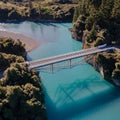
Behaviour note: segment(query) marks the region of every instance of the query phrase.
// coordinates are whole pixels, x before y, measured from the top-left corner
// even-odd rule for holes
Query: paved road
[[[106,47],[98,46],[100,47],[96,47],[87,49],[82,49],[84,50],[69,53],[56,56],[43,59],[41,59],[29,62],[29,69],[41,67],[49,65],[56,63],[62,62],[67,60],[71,60],[77,58],[82,57],[93,54],[101,52],[115,49],[115,47]]]

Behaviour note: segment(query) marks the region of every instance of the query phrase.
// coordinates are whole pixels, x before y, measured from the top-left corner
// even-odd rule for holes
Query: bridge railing
[[[73,58],[74,59],[81,57],[82,57],[96,53],[105,51],[110,50],[112,50],[116,48],[114,47],[95,47],[93,48],[88,49],[75,52],[72,52],[68,54],[65,54],[52,57],[41,59],[33,61],[28,63],[29,65],[29,67],[30,69],[35,68],[46,66],[50,65],[54,66],[52,65],[58,63],[69,60],[70,62]]]
[[[31,62],[31,64],[37,62],[39,62],[45,60],[50,60],[54,58],[58,58],[62,56],[66,56],[80,53],[82,54],[83,51],[84,53],[88,51],[89,51],[89,52],[94,50],[97,49],[103,48],[107,45],[105,44],[103,45],[102,45],[95,47],[87,49],[83,49],[79,51],[73,51],[75,52],[66,53],[61,55],[51,56],[53,57],[44,58],[32,61],[27,62],[29,61],[26,62],[30,64]]]

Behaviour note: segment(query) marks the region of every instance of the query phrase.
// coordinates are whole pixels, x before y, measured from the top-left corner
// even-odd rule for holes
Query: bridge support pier
[[[53,64],[51,64],[50,66],[50,70],[53,74]]]
[[[71,68],[72,64],[71,58],[69,61],[69,68]]]

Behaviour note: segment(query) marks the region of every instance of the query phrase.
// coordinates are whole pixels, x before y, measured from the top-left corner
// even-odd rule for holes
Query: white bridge
[[[113,47],[106,46],[106,44],[103,45],[101,45],[97,47],[86,49],[84,49],[82,50],[69,53],[56,56],[50,57],[44,59],[40,59],[28,62],[27,62],[29,65],[29,69],[34,69],[32,68],[41,69],[47,67],[45,66],[50,66],[51,71],[53,71],[54,67],[53,65],[58,64],[64,62],[66,62],[67,61],[69,68],[72,67],[73,63],[72,61],[76,59],[90,55],[101,52],[106,51],[113,50],[117,48]]]

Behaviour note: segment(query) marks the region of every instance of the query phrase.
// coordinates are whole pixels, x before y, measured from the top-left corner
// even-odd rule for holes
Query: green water
[[[119,89],[115,87],[111,84],[106,81],[101,77],[99,73],[94,70],[93,67],[87,64],[83,64],[85,65],[80,65],[72,68],[70,69],[63,69],[59,71],[54,71],[51,75],[51,73],[44,72],[40,72],[40,74],[44,88],[45,98],[47,110],[48,119],[51,120],[120,120],[119,112],[120,110],[120,94]],[[71,33],[67,29],[73,25],[70,23],[37,23],[29,22],[25,21],[27,22],[15,23],[11,23],[1,24],[1,29],[10,30],[14,32],[19,32],[30,36],[40,42],[40,46],[28,54],[31,59],[33,60],[48,57],[66,53],[82,49],[81,47],[82,45],[81,43],[76,41],[71,38]]]

